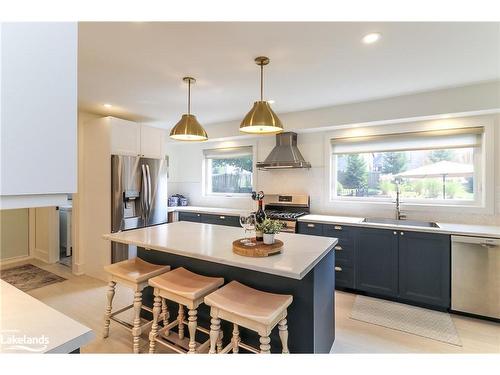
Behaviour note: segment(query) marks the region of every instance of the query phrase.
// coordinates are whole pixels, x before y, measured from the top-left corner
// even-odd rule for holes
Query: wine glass
[[[251,231],[255,230],[256,220],[256,215],[253,213],[249,215],[245,218],[246,230]],[[255,243],[249,239],[247,243],[246,241],[244,244],[246,246],[255,246]]]
[[[250,240],[247,235],[248,229],[247,219],[248,215],[244,214],[241,214],[239,218],[240,225],[244,228],[245,236],[244,236],[245,238],[240,240],[240,242],[245,244],[246,243],[250,242]]]

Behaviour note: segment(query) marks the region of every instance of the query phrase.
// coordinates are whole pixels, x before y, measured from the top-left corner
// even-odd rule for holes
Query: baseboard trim
[[[72,273],[75,275],[80,276],[85,274],[84,269],[84,264],[82,263],[78,263],[74,262],[72,266]]]
[[[5,269],[3,268],[14,266],[18,263],[21,264],[26,263],[35,258],[32,256],[20,256],[22,257],[8,258],[10,259],[1,260],[0,263],[0,269]]]

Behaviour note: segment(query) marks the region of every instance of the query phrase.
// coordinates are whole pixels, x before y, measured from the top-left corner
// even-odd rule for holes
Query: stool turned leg
[[[222,344],[223,336],[223,332],[221,329],[219,332],[219,336],[216,344],[217,352],[218,353],[220,353],[221,352],[223,348]]]
[[[156,339],[158,335],[158,323],[159,317],[161,310],[161,297],[157,295],[157,293],[155,289],[155,294],[153,308],[153,321],[149,337],[150,342],[149,353],[155,353]]]
[[[133,327],[132,331],[133,339],[133,350],[135,354],[139,353],[139,340],[141,333],[141,324],[140,315],[142,304],[142,291],[136,291],[134,295],[133,309],[134,313]]]
[[[220,337],[220,319],[216,318],[212,318],[211,320],[210,333],[210,347],[209,354],[216,354],[216,346],[217,342]]]
[[[260,353],[263,354],[270,354],[270,348],[271,348],[270,344],[270,340],[269,336],[260,336]]]
[[[107,295],[107,303],[105,313],[104,329],[103,333],[103,337],[106,338],[109,336],[110,318],[111,313],[112,309],[112,302],[115,294],[115,290],[116,282],[112,281],[111,280],[108,284]]]
[[[239,345],[240,341],[239,332],[239,328],[237,324],[234,324],[233,326],[232,339],[232,352],[233,354],[237,354],[239,351]]]
[[[189,339],[190,337],[189,344],[189,354],[195,354],[196,352],[196,342],[195,338],[197,325],[197,310],[195,309],[189,309],[188,314],[188,321]]]
[[[288,338],[287,321],[286,319],[282,319],[279,323],[278,327],[279,331],[279,336],[281,341],[282,347],[282,354],[289,354],[288,343]]]
[[[170,316],[166,302],[166,299],[162,298],[161,306],[161,310],[163,325],[163,327],[165,327],[169,324],[169,320]],[[167,336],[170,334],[169,330],[165,330],[164,335]]]
[[[183,324],[184,318],[184,306],[180,304],[179,303],[178,318],[177,316],[178,324],[178,335],[181,340],[184,338],[184,322]]]

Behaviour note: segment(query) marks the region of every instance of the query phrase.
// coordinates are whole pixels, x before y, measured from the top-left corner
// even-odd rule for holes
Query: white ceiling
[[[276,112],[280,113],[430,90],[500,78],[500,23],[173,23],[165,22],[157,23],[141,22],[119,23],[79,23],[79,105],[82,110],[126,117],[133,119],[158,122],[166,128],[172,127],[186,110],[186,86],[180,79],[186,75],[194,76],[198,81],[192,91],[192,110],[202,124],[243,118],[259,95],[259,71],[252,59],[259,55],[268,55],[272,62],[265,68],[265,97],[277,101],[272,106]],[[360,40],[364,34],[375,31],[382,33],[382,38],[377,44],[365,45]],[[114,104],[110,110],[103,107],[103,103]]]

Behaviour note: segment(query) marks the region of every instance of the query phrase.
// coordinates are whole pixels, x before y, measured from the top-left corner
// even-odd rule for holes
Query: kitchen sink
[[[438,224],[434,222],[421,221],[411,220],[402,220],[382,218],[366,218],[362,221],[366,223],[383,224],[388,224],[408,226],[423,227],[439,228]]]

